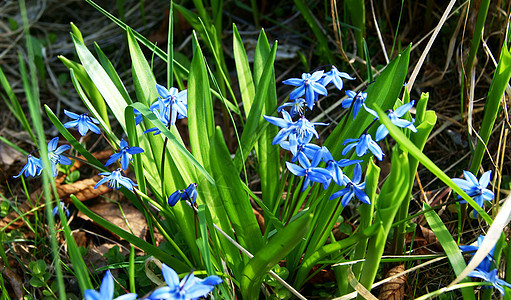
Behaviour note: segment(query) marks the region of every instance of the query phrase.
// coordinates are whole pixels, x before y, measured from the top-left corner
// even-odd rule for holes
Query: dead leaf
[[[122,210],[126,218],[123,217],[117,203],[111,202],[103,202],[90,205],[89,209],[108,221],[126,231],[129,232],[133,231],[133,234],[138,237],[144,239],[147,231],[147,223],[144,214],[130,204],[126,203],[121,203]],[[85,220],[92,220],[87,216],[80,212],[79,211],[77,216]],[[128,223],[132,231],[128,228],[127,223]]]
[[[389,281],[382,285],[378,299],[385,300],[395,300],[404,299],[405,295],[405,286],[407,278],[406,273],[400,276]],[[404,272],[404,263],[389,270],[386,277],[390,277],[397,274]]]
[[[0,269],[2,269],[2,275],[8,282],[11,288],[11,292],[15,293],[14,294],[15,299],[17,299],[22,300],[24,296],[24,291],[23,282],[21,278],[13,271],[9,268],[5,266],[4,265],[2,260],[0,260]]]

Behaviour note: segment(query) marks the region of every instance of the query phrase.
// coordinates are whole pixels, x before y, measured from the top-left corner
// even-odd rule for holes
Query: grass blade
[[[456,275],[460,274],[466,266],[466,264],[460,249],[454,240],[451,234],[445,226],[441,219],[435,211],[430,210],[424,214],[431,229],[437,238],[439,242],[444,250],[451,264]],[[473,288],[467,288],[469,287],[461,289],[464,299],[475,299],[474,294]],[[424,203],[424,209],[430,209],[429,205],[426,203]],[[469,278],[462,281],[465,282],[470,282]]]
[[[240,282],[243,299],[258,299],[258,290],[264,275],[270,270],[284,257],[300,243],[311,225],[312,218],[312,214],[305,214],[289,224],[282,230],[272,237],[265,246],[259,250],[245,267]]]
[[[507,46],[507,42],[502,45],[500,58],[490,86],[490,88],[484,109],[484,114],[483,119],[479,133],[480,139],[478,139],[476,148],[470,167],[470,172],[477,174],[486,150],[486,146],[488,142],[495,123],[496,118],[499,110],[501,100],[504,95],[505,89],[511,78],[511,55]]]

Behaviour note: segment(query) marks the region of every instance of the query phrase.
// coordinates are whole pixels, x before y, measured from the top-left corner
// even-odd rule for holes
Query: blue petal
[[[77,114],[64,109],[64,114],[73,119],[79,119],[80,117],[81,116]]]
[[[343,207],[346,207],[348,203],[349,203],[354,196],[354,192],[352,187],[350,187],[348,191],[343,197],[341,203]]]
[[[398,117],[401,117],[413,107],[414,103],[413,99],[412,101],[397,108],[394,112]]]
[[[298,78],[292,78],[282,81],[282,83],[287,85],[298,86],[303,85],[303,80]]]
[[[490,182],[491,176],[492,170],[485,172],[481,177],[479,181],[479,185],[483,188],[486,188]]]
[[[170,96],[168,90],[163,86],[157,83],[156,82],[156,87],[159,95],[160,95],[161,98],[165,99],[169,97]]]
[[[105,164],[105,166],[108,166],[115,162],[121,157],[122,153],[120,151],[119,153],[115,153],[111,155],[109,159]]]
[[[290,172],[291,172],[297,176],[303,176],[305,175],[305,171],[304,168],[301,167],[295,164],[294,164],[287,162],[286,161],[286,165]]]
[[[113,298],[114,290],[114,283],[113,278],[109,270],[108,269],[104,276],[102,282],[100,289],[100,293],[104,298],[105,299],[111,299]]]
[[[50,152],[54,151],[57,147],[59,138],[57,137],[55,137],[48,143],[47,148],[48,152]]]
[[[162,263],[162,274],[164,279],[167,284],[171,289],[175,289],[179,287],[179,278],[177,273],[171,268],[166,265],[167,264]]]

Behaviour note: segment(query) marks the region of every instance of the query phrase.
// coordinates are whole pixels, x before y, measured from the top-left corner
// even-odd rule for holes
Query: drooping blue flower
[[[497,269],[492,269],[491,271],[487,272],[476,269],[467,275],[470,277],[480,278],[488,282],[492,283],[493,287],[497,288],[503,296],[505,293],[504,286],[511,288],[511,284],[499,278],[498,277],[497,273]]]
[[[179,92],[177,88],[171,87],[168,91],[163,85],[156,84],[157,91],[163,102],[166,107],[171,107],[170,125],[173,126],[177,119],[181,119],[187,117],[187,90],[182,90],[184,91]]]
[[[490,182],[491,176],[491,170],[484,173],[479,180],[469,171],[463,171],[465,179],[453,178],[452,181],[457,185],[471,197],[472,197],[477,204],[481,207],[483,206],[485,200],[490,202],[494,197],[494,193],[486,188]],[[461,200],[460,203],[466,203],[466,200]],[[477,211],[474,210],[474,216],[477,216]],[[462,199],[461,196],[458,195],[458,199]]]
[[[134,109],[135,121],[136,125],[137,125],[143,121],[143,117],[141,113],[136,109],[134,107],[133,111]]]
[[[63,124],[65,128],[78,128],[78,132],[83,136],[90,130],[97,134],[101,134],[100,128],[96,125],[101,123],[96,119],[91,117],[87,114],[83,114],[79,115],[70,111],[64,110],[65,115],[75,120],[73,120]]]
[[[378,144],[374,141],[372,139],[371,135],[367,134],[362,134],[360,138],[356,139],[346,139],[343,143],[343,145],[350,143],[348,146],[343,149],[342,154],[345,155],[353,148],[356,147],[356,153],[358,157],[365,155],[369,150],[381,161],[384,154],[382,150]]]
[[[283,118],[279,118],[265,115],[263,117],[269,122],[282,128],[279,132],[274,138],[272,142],[272,145],[279,144],[289,138],[291,146],[301,144],[306,144],[310,142],[314,134],[318,139],[319,136],[314,126],[319,125],[328,125],[327,123],[311,122],[303,116],[296,121],[293,121],[290,115],[286,111],[282,111]]]
[[[22,175],[22,172],[25,177],[30,177],[28,176],[34,177],[40,175],[43,169],[43,167],[42,163],[40,159],[35,157],[30,154],[29,154],[27,158],[27,162],[18,175],[12,177],[17,178]]]
[[[406,120],[400,118],[413,107],[415,101],[412,101],[399,107],[394,111],[390,110],[387,115],[392,123],[396,126],[402,128],[408,128],[414,132],[418,132],[416,128],[413,124],[415,122]],[[387,136],[389,132],[385,125],[381,124],[378,128],[376,132],[375,139],[377,142],[383,139]],[[379,119],[378,114],[373,110],[369,108],[364,104],[364,108],[370,113],[376,117],[375,119]]]
[[[91,289],[87,289],[84,293],[85,300],[112,300],[114,293],[114,281],[112,276],[109,270],[104,275],[99,291],[99,292]],[[132,300],[137,298],[137,294],[129,293],[116,298],[114,300]]]
[[[303,115],[304,113],[305,100],[302,98],[297,98],[290,102],[285,103],[277,108],[277,112],[281,112],[283,108],[287,107],[291,107],[289,113],[291,117],[295,117],[297,115]]]
[[[196,189],[197,185],[196,183],[192,183],[185,189],[178,190],[171,194],[168,199],[168,205],[172,207],[176,205],[179,200],[184,200],[182,201],[190,200],[192,204],[194,204],[196,200],[197,196],[197,191]]]
[[[132,155],[137,154],[144,152],[143,148],[137,147],[129,147],[127,142],[122,139],[121,138],[120,145],[120,152],[111,155],[110,159],[106,162],[105,166],[107,166],[115,162],[120,159],[122,169],[127,171],[129,164],[129,162],[132,161]]]
[[[355,78],[344,72],[339,72],[337,68],[336,67],[332,65],[332,69],[328,72],[326,72],[320,83],[326,87],[329,83],[333,83],[339,91],[341,91],[343,87],[343,83],[342,78],[343,78],[351,80],[355,80]]]
[[[177,299],[182,300],[195,299],[200,297],[204,297],[213,290],[215,285],[222,283],[222,279],[214,274],[204,279],[197,278],[191,273],[186,276],[180,281],[177,273],[165,264],[162,264],[162,274],[167,286],[161,287],[152,292],[150,296],[146,299],[157,300],[172,300]]]
[[[170,115],[170,106],[165,106],[165,105],[162,99],[158,99],[152,106],[151,104],[150,110],[154,113],[157,118],[165,127],[169,127]],[[153,135],[156,135],[161,133],[161,132],[156,126],[145,131],[144,130],[144,134],[150,132],[154,132]]]
[[[122,175],[121,172],[122,171],[119,167],[117,170],[110,172],[103,172],[98,174],[101,175],[105,176],[99,181],[97,183],[94,188],[96,189],[98,186],[104,183],[108,182],[108,186],[112,189],[114,189],[118,190],[123,186],[128,189],[128,190],[133,191],[133,186],[138,186],[131,179]]]
[[[354,120],[358,113],[360,109],[363,105],[367,97],[367,93],[359,91],[358,93],[355,92],[350,90],[346,90],[345,92],[348,97],[347,99],[343,100],[342,105],[343,108],[348,108],[352,106],[353,106],[353,120]]]
[[[303,183],[302,192],[309,187],[310,181],[322,183],[325,190],[330,183],[331,179],[330,173],[327,169],[316,167],[321,162],[321,158],[322,158],[320,154],[315,155],[311,163],[305,155],[306,154],[301,153],[298,158],[300,165],[293,164],[289,162],[286,162],[286,165],[290,172],[297,176],[305,176],[305,179]]]
[[[329,150],[324,146],[317,152],[322,155],[322,159],[326,164],[326,168],[330,173],[332,178],[337,185],[342,186],[346,185],[349,181],[349,178],[343,173],[342,168],[357,163],[362,162],[362,160],[358,160],[342,159],[338,161],[335,160]]]
[[[57,166],[59,163],[65,165],[71,165],[72,161],[67,157],[61,154],[65,151],[69,150],[71,147],[68,145],[62,145],[57,148],[58,143],[59,139],[60,138],[56,137],[49,142],[47,146],[48,156],[49,159],[51,164],[53,176],[56,177],[57,175]]]
[[[317,99],[318,95],[322,95],[326,96],[328,92],[324,86],[320,82],[323,75],[324,71],[317,71],[312,74],[307,73],[303,73],[301,79],[297,78],[293,78],[282,81],[284,82],[282,83],[298,87],[290,93],[289,98],[293,100],[298,98],[305,94],[306,102],[309,109],[312,110],[314,103]]]
[[[52,210],[52,215],[55,216],[59,214],[58,209],[59,205],[66,214],[68,218],[69,216],[69,212],[67,208],[64,203],[65,202],[60,201],[57,206],[55,206]]]
[[[495,245],[493,248],[488,254],[475,269],[485,272],[489,272],[491,267],[491,261],[492,263],[495,247]],[[477,251],[482,244],[484,240],[484,236],[480,235],[478,238],[476,243],[469,245],[461,245],[459,246],[460,250],[464,252],[470,252],[471,256],[472,255]]]
[[[331,200],[343,196],[341,203],[344,208],[351,200],[354,196],[366,204],[370,204],[370,199],[363,190],[364,190],[365,186],[365,182],[360,183],[362,176],[362,169],[359,163],[355,166],[352,181],[345,175],[345,183],[346,187],[343,189],[332,194],[329,200]]]
[[[288,141],[284,141],[280,143],[281,147],[289,151],[293,154],[292,162],[296,162],[300,153],[305,153],[306,157],[312,160],[315,154],[321,147],[315,144],[309,143],[305,144],[301,144],[295,143],[292,144]],[[293,139],[291,140],[295,140],[297,139]]]

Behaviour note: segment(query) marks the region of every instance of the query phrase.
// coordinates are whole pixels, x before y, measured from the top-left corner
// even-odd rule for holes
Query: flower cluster
[[[282,113],[282,118],[263,116],[267,121],[282,128],[273,140],[273,145],[278,144],[283,148],[290,151],[293,157],[291,162],[286,162],[287,169],[296,176],[304,177],[302,192],[315,182],[321,183],[326,190],[332,181],[341,186],[352,185],[350,179],[342,172],[342,167],[359,162],[347,160],[336,161],[328,149],[311,143],[313,137],[320,138],[314,126],[325,126],[329,124],[311,122],[304,116],[307,109],[312,110],[320,95],[324,96],[328,95],[327,85],[332,84],[341,91],[343,87],[343,78],[351,80],[355,79],[333,66],[329,72],[317,71],[311,74],[307,73],[302,74],[301,78],[286,79],[283,83],[297,87],[288,96],[293,101],[281,105],[277,111]],[[344,207],[354,196],[361,197],[366,202],[367,195],[355,185],[354,185],[360,193],[348,192],[338,194],[336,198],[344,195],[342,203]],[[323,162],[327,167],[319,167]],[[289,114],[285,109],[290,108]],[[297,120],[292,119],[298,116]]]
[[[327,85],[332,84],[341,92],[343,88],[343,79],[353,80],[354,78],[332,66],[331,70],[327,72],[320,70],[311,74],[307,73],[302,74],[301,78],[291,78],[282,82],[296,87],[289,95],[291,102],[282,105],[276,110],[282,114],[282,118],[270,116],[263,116],[267,121],[281,128],[273,140],[273,145],[278,144],[283,148],[291,152],[293,156],[291,162],[286,162],[287,169],[296,176],[304,177],[302,192],[315,182],[320,183],[326,190],[332,181],[343,188],[332,195],[330,199],[342,197],[341,202],[344,208],[354,196],[365,203],[370,204],[370,198],[364,193],[365,184],[362,180],[362,172],[361,160],[342,159],[337,161],[326,147],[321,147],[311,143],[313,137],[319,138],[315,126],[325,126],[329,124],[311,122],[304,116],[307,109],[312,110],[320,95],[327,96]],[[381,124],[376,133],[376,142],[368,132],[368,127],[359,138],[346,139],[343,143],[345,147],[341,153],[346,157],[353,148],[359,158],[370,152],[379,160],[383,159],[383,151],[377,143],[388,135],[388,130]],[[357,116],[362,107],[378,119],[377,113],[367,107],[364,102],[367,98],[367,92],[346,90],[347,97],[342,103],[342,107],[352,109],[353,119]],[[414,101],[398,107],[395,111],[389,110],[388,115],[394,125],[403,128],[408,128],[414,132],[418,131],[411,121],[400,119],[412,108]],[[355,163],[353,174],[351,179],[343,173],[342,168]],[[326,167],[320,167],[323,162]],[[285,109],[290,109],[288,113]],[[296,120],[292,119],[298,116]]]

